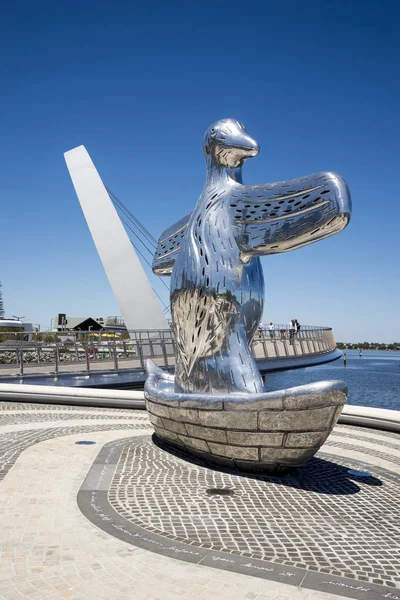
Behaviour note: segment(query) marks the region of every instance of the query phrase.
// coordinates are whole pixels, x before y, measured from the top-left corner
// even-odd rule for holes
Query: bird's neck
[[[207,156],[207,185],[217,185],[232,184],[232,181],[242,184],[242,167],[235,168],[231,168],[222,166],[216,163],[212,156]]]

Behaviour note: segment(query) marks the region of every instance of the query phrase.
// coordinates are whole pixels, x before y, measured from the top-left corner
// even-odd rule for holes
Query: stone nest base
[[[347,396],[347,385],[341,381],[327,381],[259,394],[238,395],[234,394],[226,395],[182,394],[173,392],[173,377],[162,370],[149,360],[147,364],[148,376],[145,387],[146,408],[156,434],[164,443],[212,464],[246,472],[282,474],[295,467],[299,466],[316,453],[326,439],[338,420]]]

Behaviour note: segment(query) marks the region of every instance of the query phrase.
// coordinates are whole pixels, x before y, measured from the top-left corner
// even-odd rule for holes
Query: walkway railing
[[[79,332],[35,333],[27,337],[26,333],[0,332],[0,380],[11,376],[22,377],[35,374],[39,375],[86,374],[93,372],[117,372],[134,369],[143,371],[147,357],[152,359],[161,367],[173,367],[175,363],[175,341],[171,330],[136,330],[122,334],[106,332]],[[276,325],[272,331],[257,332],[252,343],[252,350],[256,360],[276,359],[302,357],[326,354],[335,350],[336,344],[332,330],[328,327],[302,326],[301,330],[293,335],[286,326]]]

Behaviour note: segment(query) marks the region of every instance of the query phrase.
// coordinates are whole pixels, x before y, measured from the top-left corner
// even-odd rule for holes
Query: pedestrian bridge
[[[159,366],[173,371],[175,363],[175,340],[170,329],[163,330],[137,330],[128,332],[124,340],[121,335],[101,332],[62,332],[55,334],[34,334],[30,341],[25,340],[22,333],[8,333],[6,338],[0,344],[0,381],[84,387],[141,387],[145,379],[145,363],[149,357]],[[330,327],[304,326],[291,341],[286,326],[277,325],[274,330],[257,333],[252,343],[252,350],[261,372],[265,372],[309,366],[331,361],[341,356],[341,352],[337,349],[333,331]]]

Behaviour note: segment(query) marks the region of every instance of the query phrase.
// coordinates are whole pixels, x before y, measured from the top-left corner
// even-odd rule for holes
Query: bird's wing
[[[229,204],[232,211],[236,237],[244,263],[254,256],[279,253],[299,248],[339,232],[346,226],[350,219],[351,211],[350,193],[344,180],[339,175],[329,172],[320,172],[293,180],[256,186],[237,186],[232,191]]]
[[[175,261],[180,251],[182,242],[185,236],[187,230],[187,226],[190,218],[190,214],[184,217],[176,223],[163,231],[158,241],[157,247],[154,255],[152,267],[153,272],[158,275],[171,275]]]

